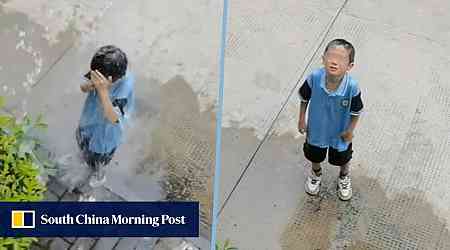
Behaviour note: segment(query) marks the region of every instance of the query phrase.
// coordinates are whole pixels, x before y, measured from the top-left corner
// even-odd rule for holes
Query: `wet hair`
[[[349,63],[353,63],[354,62],[355,54],[355,49],[353,45],[351,43],[344,39],[335,39],[328,43],[328,44],[325,49],[325,53],[331,48],[333,48],[341,46],[345,48],[349,53],[349,57],[350,61]]]
[[[90,66],[91,70],[97,70],[101,73],[107,78],[111,75],[113,82],[119,79],[125,75],[127,70],[128,60],[126,54],[120,49],[113,45],[108,45],[100,48],[94,55],[91,61],[91,65]]]

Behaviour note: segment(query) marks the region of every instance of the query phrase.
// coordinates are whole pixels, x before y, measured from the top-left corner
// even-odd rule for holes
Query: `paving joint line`
[[[120,240],[121,242],[123,238],[119,238],[111,249],[112,250],[116,250],[116,247],[120,244]]]
[[[70,44],[63,52],[50,66],[39,78],[33,85],[32,83],[32,88],[36,87],[41,81],[47,77],[47,76],[53,69],[67,54],[75,45],[78,39],[76,38],[74,38],[74,39]]]
[[[61,54],[48,68],[39,78],[32,86],[32,88],[36,87],[43,79],[47,77],[47,76],[53,69],[67,54],[75,45],[77,39],[74,39],[66,49]]]
[[[100,238],[96,238],[94,244],[88,249],[90,250],[94,250],[100,240]]]

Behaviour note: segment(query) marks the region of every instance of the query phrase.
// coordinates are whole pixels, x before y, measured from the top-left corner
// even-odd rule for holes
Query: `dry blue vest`
[[[308,135],[307,139],[310,144],[321,148],[332,147],[340,151],[345,151],[349,144],[340,137],[340,134],[347,130],[350,124],[351,118],[350,110],[352,97],[358,95],[360,91],[357,82],[348,74],[346,74],[337,90],[333,92],[329,92],[326,87],[326,72],[324,68],[321,68],[312,72],[307,79],[308,84],[311,89],[311,98],[308,107]]]

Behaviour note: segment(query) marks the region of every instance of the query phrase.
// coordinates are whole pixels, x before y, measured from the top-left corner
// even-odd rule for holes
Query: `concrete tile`
[[[157,250],[199,250],[201,249],[192,242],[188,240],[181,238],[161,238],[157,243],[154,249]]]
[[[70,250],[89,250],[94,245],[97,240],[98,239],[92,238],[78,238],[70,248]]]
[[[139,240],[136,246],[135,245],[135,250],[142,250],[153,249],[155,247],[156,243],[156,242],[158,238],[145,238],[140,240]]]
[[[200,250],[205,250],[210,249],[210,240],[206,238],[202,237],[197,237],[199,238],[187,238],[185,239]]]
[[[42,250],[46,248],[43,248],[40,246],[36,244],[32,244],[30,248],[32,250]]]
[[[419,1],[412,1],[401,0],[394,3],[383,0],[381,1],[349,1],[347,8],[345,9],[345,13],[354,16],[367,20],[385,24],[389,26],[395,26],[401,28],[407,32],[413,33],[441,43],[449,45],[450,37],[450,26],[447,21],[450,17],[448,11],[450,8],[450,3],[443,1],[432,1],[427,3]],[[401,15],[398,14],[401,10]]]
[[[51,244],[49,249],[52,250],[64,250],[69,249],[70,245],[65,241],[60,238],[55,238],[57,239],[53,240]]]
[[[49,249],[50,246],[53,240],[57,239],[55,238],[38,238],[38,242],[34,243],[33,244],[32,249],[41,250],[41,249],[44,250]]]
[[[49,246],[52,241],[58,238],[54,238],[40,237],[42,238],[38,238],[38,243],[36,244],[38,244],[45,247]]]
[[[100,238],[95,244],[93,248],[93,250],[108,250],[113,249],[114,246],[118,243],[119,239],[120,238]]]
[[[73,192],[66,192],[62,198],[61,201],[78,201],[79,195],[77,194],[71,193]]]
[[[94,197],[98,200],[101,201],[124,201],[124,199],[116,194],[112,192],[109,189],[102,187],[95,189],[93,192]]]
[[[2,3],[0,7],[0,17],[1,21],[0,36],[3,42],[2,57],[0,61],[1,68],[0,73],[2,91],[2,95],[6,95],[7,99],[7,109],[13,110],[17,110],[16,114],[23,114],[26,110],[28,105],[24,96],[29,94],[32,87],[38,83],[51,67],[73,42],[75,38],[75,34],[71,29],[61,31],[59,42],[52,44],[42,35],[46,33],[44,26],[29,19],[26,14],[6,4]],[[15,66],[20,64],[20,68]]]
[[[47,185],[48,190],[52,191],[55,195],[56,194],[59,198],[67,189],[68,188],[61,183],[55,179],[53,178],[51,178]]]
[[[58,201],[59,199],[59,197],[53,192],[49,190],[47,190],[44,195],[45,195],[44,201]]]
[[[74,244],[77,240],[79,238],[73,237],[63,237],[62,239],[68,243],[70,244]]]
[[[130,250],[135,249],[135,248],[138,244],[141,239],[139,238],[121,238],[115,248],[116,249]]]

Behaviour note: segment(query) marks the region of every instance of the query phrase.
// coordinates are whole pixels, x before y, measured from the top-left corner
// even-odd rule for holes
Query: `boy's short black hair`
[[[91,65],[90,66],[91,70],[97,70],[101,73],[108,78],[110,75],[112,78],[114,82],[119,79],[125,75],[127,70],[128,60],[126,54],[122,50],[117,47],[113,45],[108,45],[100,48],[94,55],[91,61]],[[86,76],[90,74],[88,73]],[[90,76],[87,77],[90,78]]]
[[[344,47],[349,53],[350,64],[354,62],[355,54],[355,49],[353,45],[351,43],[344,39],[335,39],[328,43],[328,44],[325,49],[325,52],[327,52],[330,48],[340,46]]]

